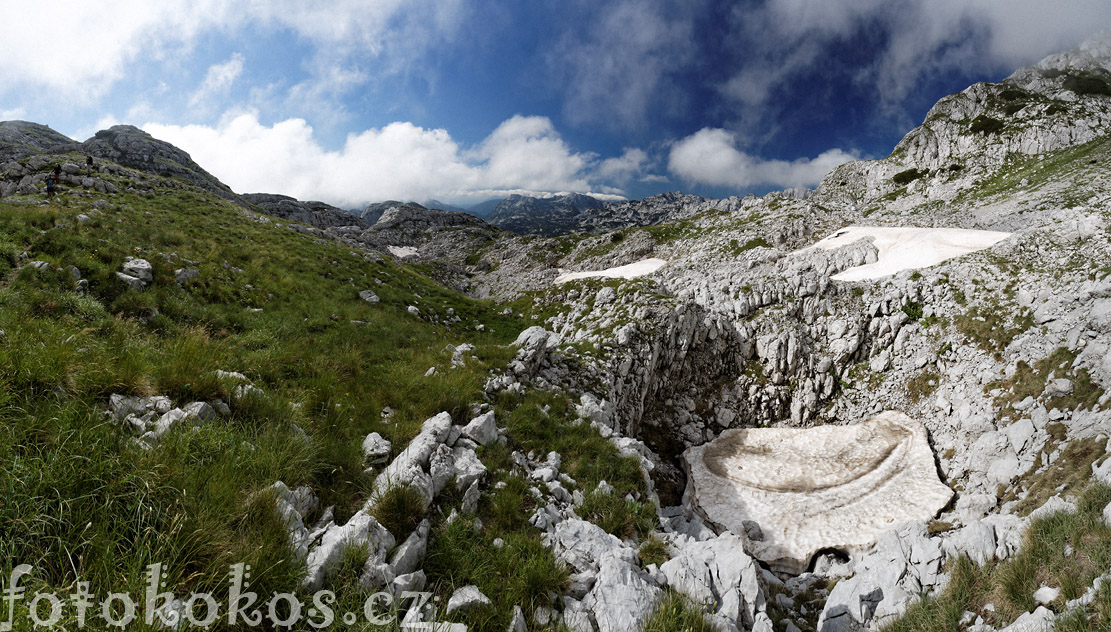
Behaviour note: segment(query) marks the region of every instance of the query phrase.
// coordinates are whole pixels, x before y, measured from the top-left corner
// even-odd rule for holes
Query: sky
[[[1065,51],[1111,25],[1111,3],[1106,0],[381,0],[55,0],[50,3],[2,0],[0,12],[0,120],[31,120],[81,141],[114,124],[132,124],[187,151],[196,162],[240,193],[269,192],[353,208],[381,200],[440,201],[465,206],[514,193],[580,192],[610,199],[636,199],[671,190],[717,197],[816,185],[830,169],[848,160],[884,157],[938,99],[978,81],[997,81],[1051,53]]]

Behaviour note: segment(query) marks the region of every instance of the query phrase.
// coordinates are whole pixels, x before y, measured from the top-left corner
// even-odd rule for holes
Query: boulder
[[[608,551],[598,561],[600,569],[593,588],[583,601],[583,605],[592,611],[597,624],[598,632],[624,632],[641,628],[655,609],[662,592],[635,563],[631,563],[620,552]]]
[[[397,547],[390,559],[389,565],[395,576],[403,575],[414,572],[419,567],[425,556],[427,549],[427,544],[430,528],[430,522],[425,518],[419,525],[408,537],[404,542]]]
[[[492,604],[491,600],[487,597],[474,585],[468,585],[455,590],[452,594],[448,602],[446,609],[446,613],[450,615],[458,611],[466,611],[484,606],[488,606]]]
[[[147,260],[135,258],[125,262],[121,268],[121,272],[126,275],[140,279],[145,283],[150,283],[153,279],[153,270],[151,265]]]
[[[320,543],[309,551],[306,560],[306,574],[301,586],[306,590],[315,591],[320,589],[328,575],[338,567],[345,549],[352,546],[371,545],[371,558],[384,558],[387,551],[393,547],[395,541],[392,535],[370,515],[361,509],[349,519],[347,523],[341,526],[333,524],[322,533]]]
[[[818,622],[818,629],[824,632],[847,632],[881,627],[903,613],[907,606],[919,599],[920,595],[941,584],[944,580],[941,570],[944,556],[937,541],[926,537],[925,522],[911,522],[882,534],[876,544],[875,551],[864,558],[856,565],[854,576],[839,581],[830,593]]]
[[[369,498],[364,509],[370,509],[386,491],[397,485],[408,484],[420,491],[424,497],[426,507],[430,505],[433,499],[433,483],[427,469],[432,452],[447,438],[451,428],[451,418],[449,413],[442,412],[424,421],[420,432],[409,444],[376,478]]]
[[[486,446],[496,441],[498,437],[498,433],[495,421],[495,413],[491,411],[472,419],[462,430],[462,436],[472,440],[479,445]]]
[[[685,595],[694,603],[703,604],[714,618],[742,629],[752,629],[757,613],[765,611],[765,598],[760,584],[761,568],[745,553],[743,537],[730,533],[725,533],[711,540],[701,542],[679,539],[675,545],[679,552],[659,568],[667,578],[668,586]]]
[[[364,455],[364,459],[369,463],[374,464],[384,462],[389,456],[392,446],[391,442],[385,439],[378,432],[372,432],[366,436],[362,444],[362,450]]]
[[[176,283],[183,285],[190,281],[199,277],[199,270],[194,268],[181,268],[174,271]]]

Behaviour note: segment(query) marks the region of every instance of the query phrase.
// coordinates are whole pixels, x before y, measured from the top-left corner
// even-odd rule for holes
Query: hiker
[[[55,194],[55,190],[56,180],[55,176],[52,174],[47,177],[46,181],[47,197],[48,202],[52,200]]]
[[[90,155],[88,155],[87,157],[86,164],[87,166],[91,171],[94,167],[94,158]]]
[[[60,180],[62,169],[60,163],[56,163],[53,170],[55,182],[59,182]]]

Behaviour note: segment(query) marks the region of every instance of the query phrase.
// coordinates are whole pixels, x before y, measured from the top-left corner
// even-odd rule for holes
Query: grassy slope
[[[467,299],[392,261],[368,262],[345,248],[303,236],[271,222],[259,222],[222,200],[159,178],[140,176],[155,194],[120,193],[93,209],[94,196],[64,195],[50,207],[30,199],[0,201],[0,481],[0,577],[20,563],[35,565],[32,587],[69,591],[78,580],[90,581],[93,592],[140,591],[146,564],[160,562],[169,567],[168,587],[180,595],[203,589],[225,594],[227,565],[244,561],[253,567],[251,587],[260,594],[295,589],[302,569],[289,558],[283,527],[267,502],[250,502],[252,494],[276,481],[312,487],[341,523],[364,502],[373,476],[364,473],[359,443],[370,430],[380,432],[402,449],[424,419],[444,409],[463,423],[472,403],[483,401],[482,385],[490,368],[503,366],[513,353],[506,345],[526,324],[487,303]],[[230,402],[233,414],[193,430],[175,431],[154,450],[140,450],[104,414],[109,394],[168,395],[178,407],[196,399]],[[539,596],[567,577],[539,544],[539,531],[517,521],[481,538],[503,535],[526,554],[526,563],[547,573],[539,584],[494,595],[496,608],[486,618],[504,627],[515,598]],[[605,462],[619,468],[618,489],[637,492],[639,476],[595,433],[579,448],[523,437],[529,449],[568,449],[565,458]],[[128,289],[114,277],[128,255],[147,259],[154,267],[154,283],[143,292]],[[216,369],[244,372],[267,397],[236,400],[231,383],[215,378]],[[445,344],[475,343],[478,360],[451,370]],[[511,423],[524,431],[544,421],[537,407],[521,406]],[[172,273],[176,267],[198,267],[200,277],[180,288]],[[67,266],[75,266],[89,283],[87,294],[78,293]],[[436,590],[448,591],[456,581],[429,569]],[[335,585],[355,592],[355,562]],[[358,299],[358,291],[371,288],[382,298],[374,306]],[[580,470],[584,486],[614,472]],[[448,307],[462,320],[448,326],[428,322],[447,321]],[[38,271],[25,262],[46,260],[52,268]],[[393,409],[393,424],[380,421],[384,407]],[[488,461],[508,462],[507,454],[483,454]],[[441,527],[431,547],[443,555]],[[500,580],[507,589],[523,581],[509,576]],[[521,402],[501,402],[503,417]],[[420,307],[422,319],[408,314],[407,305]],[[423,376],[430,366],[440,367],[434,377]],[[132,182],[115,178],[122,191]]]

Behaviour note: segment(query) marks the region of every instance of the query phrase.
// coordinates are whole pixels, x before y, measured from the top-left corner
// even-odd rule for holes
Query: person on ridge
[[[56,179],[53,174],[49,174],[46,179],[47,201],[50,202],[54,198],[55,192]]]

